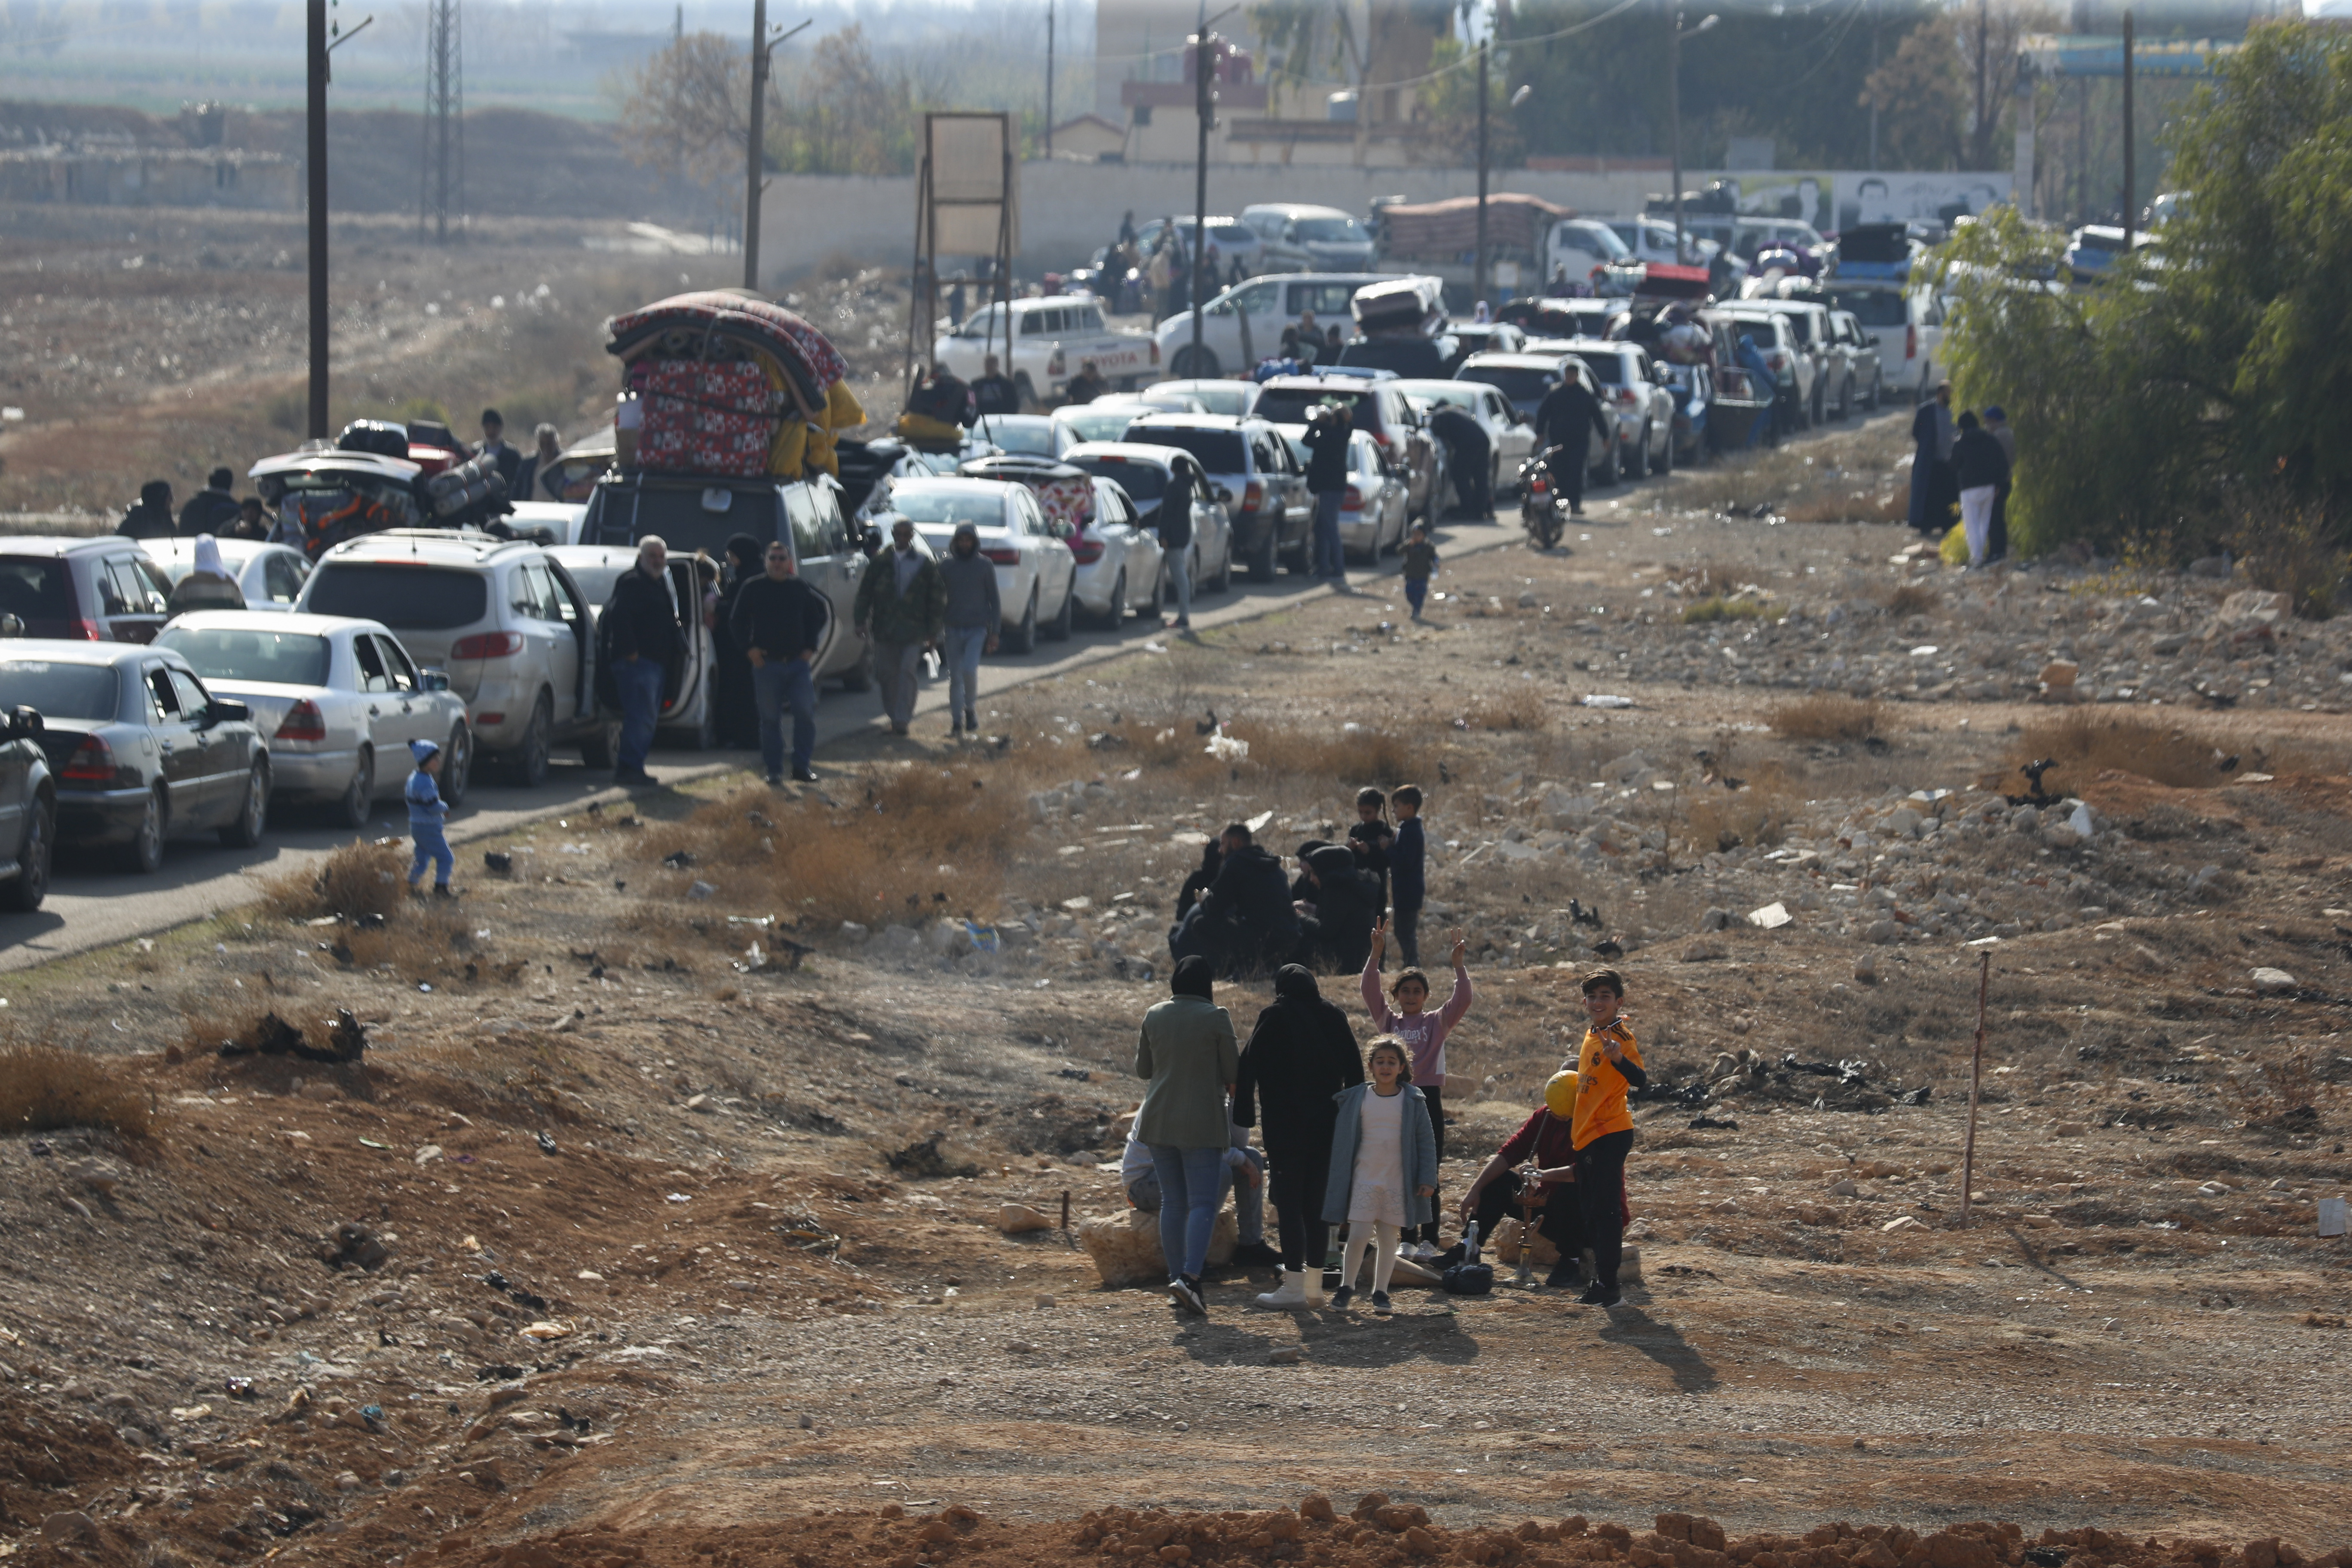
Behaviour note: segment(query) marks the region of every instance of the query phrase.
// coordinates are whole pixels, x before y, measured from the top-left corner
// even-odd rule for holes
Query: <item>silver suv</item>
[[[1626,478],[1640,479],[1654,470],[1664,475],[1673,469],[1675,399],[1644,348],[1632,342],[1570,340],[1564,347],[1591,371],[1603,408],[1615,421],[1622,469]]]
[[[617,744],[617,721],[603,714],[596,698],[593,605],[564,566],[543,547],[467,531],[391,530],[343,542],[326,552],[295,607],[299,613],[369,618],[393,629],[418,664],[445,668],[452,690],[464,699],[479,752],[503,762],[513,782],[529,787],[544,782],[553,744],[575,743],[590,767],[610,768]]]

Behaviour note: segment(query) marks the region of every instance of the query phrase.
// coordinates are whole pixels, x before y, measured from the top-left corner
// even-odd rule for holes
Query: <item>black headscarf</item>
[[[1277,1001],[1306,1003],[1320,1000],[1319,989],[1313,973],[1303,966],[1293,963],[1281,966],[1275,976],[1274,988]]]
[[[749,533],[738,533],[728,539],[723,552],[734,563],[740,579],[758,574],[763,568],[763,552],[760,542]]]
[[[1205,1001],[1212,1001],[1213,969],[1207,958],[1192,954],[1179,961],[1170,980],[1171,996],[1195,996]]]

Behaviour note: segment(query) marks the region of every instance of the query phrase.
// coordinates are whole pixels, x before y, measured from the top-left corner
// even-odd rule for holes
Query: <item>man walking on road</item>
[[[1352,424],[1349,409],[1338,403],[1327,403],[1309,412],[1304,440],[1310,451],[1307,485],[1315,502],[1312,541],[1313,575],[1319,580],[1344,582],[1345,567],[1339,520],[1349,480],[1348,450]]]
[[[650,784],[645,765],[657,723],[669,661],[683,656],[685,646],[667,581],[667,544],[660,536],[648,535],[642,539],[635,565],[619,577],[599,623],[620,700],[622,721],[614,774],[616,784]]]
[[[763,575],[747,579],[738,591],[730,621],[730,633],[748,655],[766,781],[772,785],[782,783],[784,757],[782,716],[788,707],[793,719],[792,778],[812,783],[816,700],[814,672],[832,611],[824,596],[797,577],[789,548],[780,541],[766,546]]]
[[[918,674],[921,654],[943,639],[946,589],[936,561],[916,544],[914,522],[901,516],[892,526],[892,547],[877,557],[861,581],[855,604],[855,623],[861,635],[870,636],[884,707],[893,735],[908,735],[917,696]]]
[[[1552,449],[1549,463],[1555,491],[1570,498],[1571,515],[1581,516],[1584,482],[1589,465],[1589,437],[1596,437],[1604,443],[1614,437],[1596,396],[1573,376],[1549,393],[1537,409],[1534,425],[1539,445]]]

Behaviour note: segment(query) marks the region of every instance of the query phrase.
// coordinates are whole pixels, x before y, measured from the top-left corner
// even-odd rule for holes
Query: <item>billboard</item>
[[[1980,215],[1988,206],[2009,200],[2013,184],[2012,174],[2000,171],[1904,173],[1812,171],[1743,171],[1722,175],[1719,185],[1733,195],[1733,207],[1738,214],[1800,219],[1826,233],[1870,223],[1922,219],[1949,223],[1958,216]]]

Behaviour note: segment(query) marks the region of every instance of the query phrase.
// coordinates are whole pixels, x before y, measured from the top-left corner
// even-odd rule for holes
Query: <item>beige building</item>
[[[1218,67],[1217,124],[1209,136],[1208,159],[1215,164],[1303,164],[1399,167],[1427,163],[1434,156],[1417,89],[1409,84],[1425,75],[1446,23],[1419,18],[1406,0],[1338,0],[1312,11],[1296,32],[1271,38],[1259,36],[1246,8],[1218,23],[1216,30],[1234,48]],[[1199,5],[1182,0],[1099,0],[1097,11],[1097,114],[1126,128],[1128,163],[1193,163],[1198,146],[1197,93],[1189,39],[1200,16]]]

